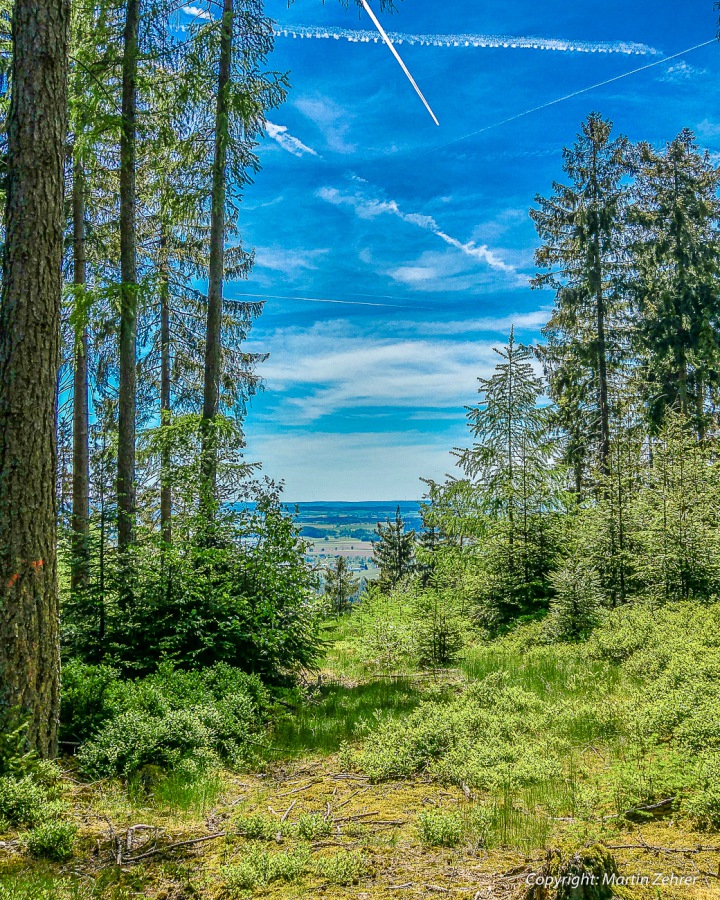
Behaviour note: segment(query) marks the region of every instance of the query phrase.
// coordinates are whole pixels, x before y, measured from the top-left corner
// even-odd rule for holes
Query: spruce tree
[[[627,200],[626,177],[630,170],[630,148],[626,137],[611,138],[612,123],[593,112],[583,124],[574,146],[563,151],[564,169],[568,184],[554,183],[551,197],[538,196],[531,215],[543,244],[536,252],[536,263],[543,271],[534,278],[533,286],[555,289],[555,306],[543,333],[548,343],[539,352],[549,381],[550,394],[556,405],[556,417],[568,436],[565,459],[573,467],[575,490],[581,493],[589,470],[597,465],[601,473],[607,472],[611,433],[611,417],[616,400],[612,382],[617,378],[625,352],[623,321],[627,309],[623,289],[625,266],[623,225]]]
[[[548,432],[547,411],[539,406],[543,391],[542,381],[533,371],[531,350],[516,344],[512,330],[507,347],[496,351],[501,358],[492,378],[479,378],[481,399],[477,406],[468,409],[469,426],[475,441],[471,448],[455,451],[465,475],[475,484],[488,525],[482,540],[486,574],[485,600],[488,618],[497,620],[531,608],[548,596],[547,576],[554,551],[552,533],[556,488],[551,469],[554,448]]]
[[[634,295],[637,309],[635,339],[644,378],[643,398],[650,424],[657,429],[671,407],[692,418],[698,437],[703,438],[708,419],[708,409],[719,384],[720,360],[720,204],[720,170],[712,163],[707,152],[700,151],[692,133],[686,129],[660,153],[643,144],[639,149],[640,163],[632,212],[633,231]]]
[[[359,589],[359,580],[353,574],[345,557],[340,556],[335,560],[335,565],[326,567],[324,573],[324,591],[330,602],[331,609],[334,615],[338,616],[346,612],[350,605],[352,599],[357,593]]]
[[[407,531],[398,505],[394,521],[387,519],[385,524],[378,522],[375,529],[377,537],[373,542],[372,556],[376,564],[380,569],[380,585],[383,590],[391,590],[406,576],[412,572],[414,567],[415,535],[415,530]]]

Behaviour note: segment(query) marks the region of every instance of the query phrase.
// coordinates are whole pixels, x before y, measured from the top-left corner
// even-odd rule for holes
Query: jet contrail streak
[[[611,78],[573,92],[509,117],[503,120],[484,127],[445,144],[433,148],[422,155],[444,149],[462,141],[512,122],[531,114],[537,112],[592,91],[652,68],[669,62],[696,50],[716,43],[718,39],[714,38],[678,52],[674,54]]]
[[[408,306],[399,304],[377,303],[372,302],[352,301],[322,298],[296,296],[282,295],[275,295],[262,293],[249,293],[243,292],[233,299],[240,300],[245,297],[252,298],[273,299],[308,302],[348,305],[355,305],[401,309],[416,309],[424,307]]]
[[[402,44],[454,48],[524,49],[563,52],[636,55],[660,55],[658,50],[643,43],[624,41],[604,41],[594,42],[532,36],[479,34],[418,34],[394,32],[386,32],[395,46]],[[293,25],[275,25],[274,36],[301,39],[344,40],[353,43],[377,43],[382,39],[377,32],[369,30]]]
[[[373,12],[366,0],[360,0],[363,6],[386,44],[389,48],[409,80],[418,95],[432,118],[436,125],[439,126],[439,122],[419,87],[407,67],[398,53],[394,45]]]

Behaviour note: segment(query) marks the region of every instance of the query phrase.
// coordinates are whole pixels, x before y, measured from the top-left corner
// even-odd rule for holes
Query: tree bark
[[[138,29],[140,8],[140,0],[127,0],[122,69],[122,103],[120,149],[120,253],[121,275],[119,352],[118,465],[117,491],[118,513],[118,548],[121,566],[120,577],[121,602],[125,605],[132,599],[131,570],[126,554],[134,543],[135,528],[136,355],[138,294],[136,264],[136,128]]]
[[[217,465],[217,454],[211,422],[218,413],[219,386],[221,369],[221,333],[223,293],[227,146],[228,142],[228,100],[232,55],[233,17],[234,13],[233,0],[224,0],[220,49],[215,124],[215,143],[212,180],[210,246],[208,297],[204,378],[204,392],[202,432],[202,471],[207,501],[214,497]]]
[[[167,243],[167,235],[164,224],[161,239],[161,261],[160,284],[161,319],[161,384],[160,388],[161,416],[161,429],[170,424],[171,408],[170,307],[169,280],[168,263],[166,251]],[[169,449],[164,444],[161,453],[161,490],[160,507],[162,540],[168,545],[172,543],[172,491],[170,475],[171,461]]]
[[[89,435],[88,334],[85,297],[86,279],[85,218],[85,184],[82,164],[76,156],[73,161],[73,243],[74,283],[76,290],[76,303],[81,309],[82,315],[79,330],[75,337],[75,354],[73,412],[73,462],[71,527],[72,531],[72,556],[71,587],[73,592],[81,592],[89,586],[89,537],[90,533],[89,512]]]
[[[0,318],[0,713],[16,706],[28,717],[28,745],[45,758],[56,755],[59,702],[59,610],[56,575],[56,428],[62,279],[64,154],[67,124],[67,57],[70,8],[68,0],[15,0],[12,25],[13,47],[12,87],[8,127],[6,238]]]

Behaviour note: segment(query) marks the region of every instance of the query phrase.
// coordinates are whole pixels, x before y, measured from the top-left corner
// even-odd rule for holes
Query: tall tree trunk
[[[67,123],[67,55],[70,6],[68,0],[16,0],[13,12],[13,69],[8,131],[6,234],[0,325],[0,708],[19,707],[29,717],[28,744],[44,757],[56,755],[59,702],[59,609],[56,576],[56,430],[62,277],[64,153]]]
[[[126,555],[134,542],[135,522],[136,357],[138,297],[137,293],[135,204],[136,200],[136,129],[138,33],[140,0],[127,0],[122,69],[122,104],[120,150],[120,253],[121,275],[119,355],[118,464],[117,492],[118,496],[118,549],[120,557],[121,602],[125,605],[132,599],[131,566]]]
[[[600,470],[603,475],[609,475],[610,432],[608,396],[607,351],[605,327],[605,308],[602,284],[602,273],[598,256],[598,266],[596,296],[597,318],[598,376],[598,402],[600,417]]]
[[[85,222],[85,184],[82,164],[76,156],[73,161],[73,242],[74,282],[76,290],[76,303],[80,305],[82,312],[80,331],[75,337],[75,356],[73,410],[73,467],[72,490],[72,558],[71,587],[74,592],[86,590],[89,580],[89,448],[88,329],[86,322],[86,304],[85,299],[86,273]]]
[[[214,498],[217,458],[212,422],[218,411],[219,384],[221,369],[221,333],[223,293],[227,146],[228,140],[228,96],[231,71],[233,24],[233,0],[224,0],[221,36],[215,122],[215,144],[212,179],[210,248],[204,386],[202,449],[203,481],[208,501]]]
[[[161,415],[161,428],[170,425],[171,409],[171,372],[170,343],[170,311],[169,276],[167,254],[167,234],[164,224],[161,239],[160,299],[161,307],[161,385],[160,389]],[[172,490],[170,476],[171,464],[170,451],[164,442],[161,454],[161,496],[160,500],[161,532],[163,541],[169,545],[172,540]]]

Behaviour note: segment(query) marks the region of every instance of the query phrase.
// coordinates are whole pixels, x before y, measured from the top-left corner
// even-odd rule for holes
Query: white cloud
[[[289,133],[287,127],[266,121],[266,131],[269,137],[277,142],[286,151],[297,157],[301,157],[307,154],[318,157],[317,152]]]
[[[343,154],[350,154],[355,152],[357,146],[347,140],[347,135],[350,128],[350,117],[347,111],[337,104],[324,97],[307,97],[299,97],[295,102],[296,108],[318,127],[322,133],[329,150]]]
[[[406,213],[402,211],[396,201],[369,196],[366,188],[362,188],[354,193],[345,193],[333,187],[323,187],[317,191],[317,197],[337,206],[349,205],[360,219],[372,219],[384,214],[390,214],[410,224],[432,233],[449,245],[493,270],[518,277],[523,284],[527,284],[527,277],[519,275],[515,267],[504,261],[495,250],[490,249],[486,244],[478,245],[473,241],[463,242],[442,230],[432,216],[414,213]],[[436,271],[424,273],[422,267],[414,266],[403,266],[395,269],[391,274],[395,279],[406,284],[420,284],[439,275]],[[354,178],[356,182],[366,182],[362,179]]]
[[[330,250],[326,248],[321,248],[309,250],[292,250],[276,247],[255,247],[256,267],[269,269],[287,274],[292,274],[302,271],[314,270],[318,268],[318,261],[328,254]]]
[[[400,500],[416,500],[425,493],[426,487],[420,480],[421,476],[440,480],[455,468],[455,460],[450,451],[453,445],[463,439],[465,428],[460,412],[457,417],[457,438],[447,434],[434,435],[422,430],[422,425],[408,432],[362,432],[350,434],[299,430],[290,432],[265,434],[256,427],[249,430],[246,458],[265,460],[262,472],[277,480],[285,480],[285,499],[290,502],[314,501],[361,501],[370,498]]]
[[[212,15],[207,9],[203,9],[198,7],[189,5],[182,8],[182,11],[193,18],[198,18],[206,20],[212,20]]]
[[[658,80],[664,82],[678,84],[686,83],[694,80],[707,74],[707,70],[692,65],[684,61],[681,61],[668,67]]]
[[[461,409],[475,394],[477,376],[491,374],[496,362],[496,354],[492,351],[498,340],[439,340],[432,335],[432,323],[428,336],[387,336],[387,328],[377,327],[369,333],[347,321],[337,320],[330,323],[319,323],[309,329],[285,329],[276,332],[254,350],[270,350],[270,359],[261,367],[267,391],[279,393],[278,399],[291,410],[292,421],[311,422],[342,410],[377,407],[392,407],[398,409]]]

